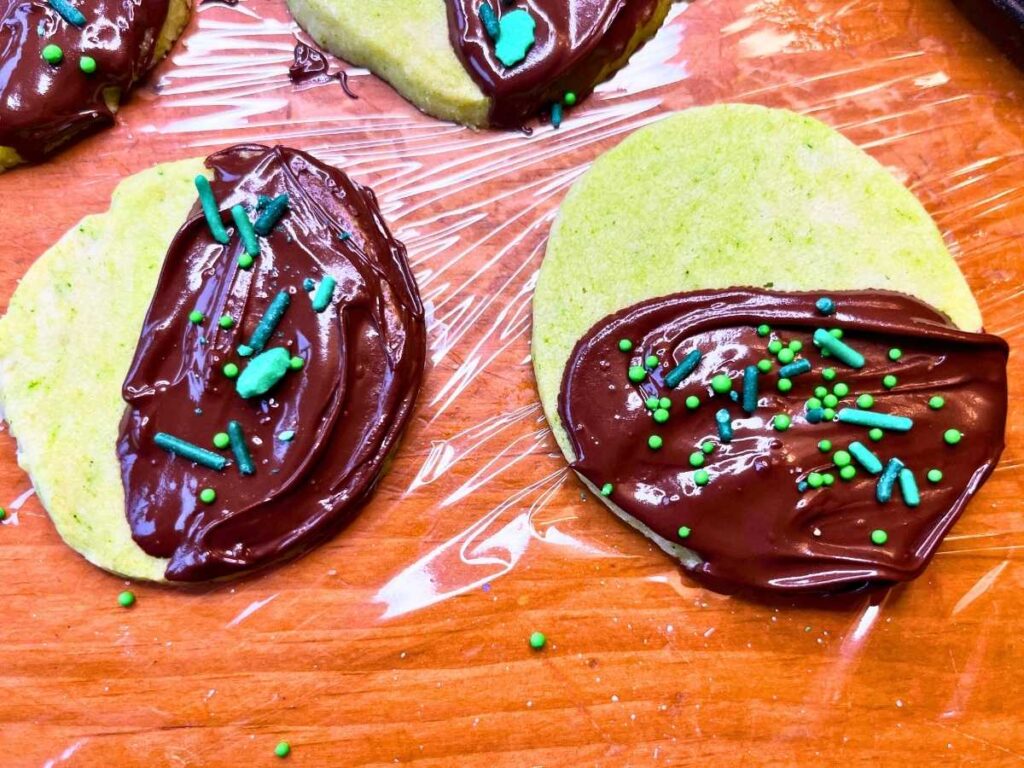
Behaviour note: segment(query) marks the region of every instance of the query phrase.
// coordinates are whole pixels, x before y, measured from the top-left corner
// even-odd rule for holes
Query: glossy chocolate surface
[[[670,295],[626,308],[596,325],[577,345],[566,369],[558,408],[577,458],[572,468],[599,488],[611,482],[610,502],[668,542],[693,550],[701,561],[690,574],[715,589],[827,592],[916,578],[995,464],[1003,448],[1007,403],[1007,344],[997,336],[959,331],[939,312],[909,296],[877,291],[830,293],[838,312],[824,317],[814,306],[821,294],[731,290]],[[867,393],[875,400],[868,410],[912,418],[909,432],[885,431],[881,441],[871,441],[868,428],[837,421],[810,422],[805,405],[817,386],[826,386],[830,395],[840,381],[850,389],[834,409],[857,408],[856,396]],[[857,475],[846,481],[831,457],[854,441],[864,444],[884,463],[896,456],[913,472],[920,492],[920,506],[908,506],[898,484],[889,502],[876,500],[878,478],[853,461]],[[795,356],[812,362],[812,371],[791,378],[792,391],[778,391],[780,362],[766,348],[774,339],[803,344]],[[843,329],[843,342],[864,355],[865,365],[857,370],[822,354],[811,340],[816,329]],[[744,370],[764,359],[774,362],[769,373],[759,373],[757,407],[750,415],[741,408]],[[663,378],[694,348],[704,354],[698,367],[673,390]],[[660,361],[641,383],[631,383],[626,371],[653,353]],[[690,458],[707,441],[715,446],[703,465],[709,481],[701,487]],[[658,424],[644,401],[667,396],[672,401],[667,422]],[[708,382],[720,372],[730,376],[736,395],[714,393]],[[727,408],[734,434],[727,444],[720,438],[715,413]],[[803,487],[812,472],[833,477],[832,485]],[[962,431],[962,441],[952,446],[943,439],[947,429]],[[793,420],[788,430],[777,431],[774,420],[782,413]],[[930,469],[941,469],[943,479],[935,484],[925,477]],[[683,402],[690,395],[699,397],[702,405],[691,411]],[[664,438],[660,451],[647,446],[651,434]],[[873,530],[886,531],[885,545],[871,542]],[[630,353],[618,349],[621,338],[635,342]],[[928,405],[934,395],[945,399],[941,410]],[[891,390],[882,383],[884,375],[898,378]],[[825,367],[837,371],[832,382],[822,378]],[[761,337],[755,328],[769,324],[772,334]],[[831,440],[832,451],[819,450],[821,440]]]
[[[371,191],[300,151],[251,145],[234,147],[206,160],[215,175],[211,185],[232,238],[227,246],[215,242],[197,203],[170,246],[123,391],[127,406],[118,446],[129,521],[136,541],[148,554],[171,559],[166,574],[170,580],[196,581],[234,574],[306,550],[341,528],[369,498],[412,410],[424,365],[425,335],[422,306],[401,245],[387,229]],[[266,348],[283,347],[304,361],[263,397],[242,398],[222,368],[232,362],[244,371],[249,359],[238,355],[274,297],[284,289],[292,299]],[[244,477],[235,461],[219,472],[164,452],[152,442],[156,432],[166,432],[213,451],[212,438],[233,420],[240,421],[257,471]],[[260,198],[288,194],[289,209],[266,238],[250,270],[238,266],[242,248],[228,212],[235,203],[254,209]],[[324,312],[313,311],[308,279],[318,283],[325,274],[338,281],[330,304]],[[199,498],[202,488],[214,488],[217,501],[205,505]],[[226,330],[217,322],[225,314],[236,321]],[[188,318],[195,309],[206,318],[197,325]],[[217,451],[230,460],[231,449]]]

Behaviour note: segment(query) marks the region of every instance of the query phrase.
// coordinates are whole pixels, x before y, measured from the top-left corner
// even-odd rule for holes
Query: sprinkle
[[[557,103],[552,104],[550,114],[550,121],[553,128],[558,129],[562,123],[563,115],[563,108],[561,104],[556,102]]]
[[[892,389],[897,385],[898,381],[897,377],[894,375],[889,374],[889,375],[884,376],[882,381],[883,385],[886,389]]]
[[[775,430],[782,432],[788,430],[791,424],[791,420],[789,416],[785,414],[777,414],[772,421]]]
[[[158,432],[153,439],[155,444],[162,449],[200,465],[218,471],[222,471],[227,464],[227,459],[213,452],[166,433]]]
[[[628,371],[628,378],[635,383],[639,383],[645,380],[647,376],[647,370],[641,366],[631,366]]]
[[[833,387],[833,394],[838,397],[846,397],[849,393],[849,389],[848,385],[842,382],[838,382]]]
[[[805,493],[809,487],[806,481],[799,481],[797,484],[797,490],[801,493]]]
[[[826,453],[832,451],[832,444],[830,440],[825,439],[818,442],[818,448],[820,452]]]
[[[674,368],[665,376],[664,381],[665,385],[671,389],[675,388],[696,369],[702,357],[702,352],[696,349],[689,352],[678,365]]]
[[[943,478],[943,474],[941,470],[936,468],[932,469],[927,472],[927,479],[932,483],[939,483]]]
[[[820,488],[823,484],[824,481],[822,475],[816,472],[812,472],[807,476],[806,481],[809,487],[815,489]]]
[[[898,348],[891,348],[888,353],[889,359],[893,361],[898,361],[902,356],[902,351]]]
[[[852,348],[831,333],[820,328],[815,331],[813,338],[816,344],[836,357],[839,361],[852,368],[858,369],[863,367],[865,363],[863,355]]]
[[[63,59],[63,52],[59,45],[49,44],[42,49],[42,58],[48,63],[52,65],[58,65]]]
[[[80,28],[86,25],[86,18],[80,11],[65,0],[48,0],[48,5],[62,17],[67,23]]]
[[[255,468],[244,435],[240,422],[233,420],[228,423],[227,429],[233,454],[238,465],[241,475],[251,475],[255,473]]]
[[[912,507],[917,507],[920,503],[920,496],[916,480],[912,471],[907,468],[903,468],[899,474],[899,484],[901,493],[907,506]]]
[[[901,471],[905,466],[901,460],[894,457],[889,460],[876,485],[876,498],[878,502],[885,503],[891,500],[896,481]]]
[[[618,347],[620,351],[626,353],[630,352],[633,348],[633,342],[628,339],[621,339],[618,343]],[[306,290],[312,289],[312,281],[310,279],[311,286]]]
[[[840,422],[862,426],[879,428],[892,431],[907,432],[913,427],[913,420],[907,417],[850,408],[843,408],[837,413]]]
[[[645,399],[645,407],[649,410],[653,411],[658,409],[660,403],[659,398],[653,396]]]
[[[852,459],[850,453],[843,450],[838,450],[833,456],[833,461],[837,467],[841,468],[851,464]]]
[[[859,395],[856,401],[858,408],[865,409],[870,409],[874,404],[874,397],[868,393],[864,393]]]
[[[133,592],[125,590],[121,592],[118,596],[117,600],[119,605],[124,608],[130,608],[135,604],[136,598]]]
[[[836,339],[842,339],[844,335],[843,331],[839,328],[833,328],[829,330],[829,334]]]
[[[822,399],[823,404],[825,407],[832,408],[836,407],[838,404],[838,398],[833,394],[826,394]]]
[[[335,279],[329,275],[325,275],[322,279],[314,295],[312,302],[312,307],[315,312],[320,313],[326,310],[332,299],[334,290],[337,284]]]
[[[289,198],[287,194],[283,194],[276,197],[268,203],[258,218],[253,226],[255,233],[264,237],[268,236],[284,213],[288,207],[289,203]]]
[[[237,204],[231,208],[231,213],[239,235],[242,241],[246,254],[254,257],[260,255],[260,246],[253,227],[243,206],[239,204]]]
[[[884,545],[888,540],[888,536],[887,532],[881,529],[876,529],[871,532],[870,536],[872,543],[878,546]]]
[[[771,360],[767,359],[763,359],[758,362],[756,366],[761,373],[767,373],[771,370],[772,364]]]
[[[316,285],[313,279],[308,277],[303,280],[302,286],[304,290],[308,292],[312,290]],[[621,350],[623,342],[628,343],[630,348],[622,351],[629,351],[629,349],[632,349],[632,343],[627,340],[623,340],[618,344]]]
[[[691,528],[687,526],[681,526],[678,530],[678,535],[680,539],[684,539],[688,538],[691,534]]]
[[[719,394],[724,394],[729,392],[732,388],[732,381],[726,374],[718,374],[711,379],[711,386],[714,391]]]
[[[809,372],[812,367],[811,362],[806,359],[800,359],[782,367],[778,372],[778,375],[783,378],[791,378]]]
[[[840,469],[840,476],[844,481],[848,481],[854,478],[856,474],[856,470],[854,466],[850,465],[846,465]]]
[[[211,233],[215,241],[226,245],[229,241],[229,237],[221,219],[220,213],[208,179],[203,174],[195,176],[195,183],[204,215]]]
[[[669,420],[670,415],[668,410],[659,408],[654,411],[652,416],[655,422],[660,423],[664,423]]]
[[[577,97],[575,93],[571,91],[564,93],[563,101],[566,106],[571,106],[575,105],[577,101]]]
[[[747,366],[744,370],[742,397],[742,408],[746,413],[751,414],[756,410],[758,398],[758,370],[756,366]]]
[[[530,647],[535,650],[539,650],[545,647],[546,643],[546,638],[544,634],[540,632],[534,632],[530,635],[529,642]]]
[[[216,499],[216,491],[212,488],[203,488],[199,495],[201,501],[206,504],[212,504]]]
[[[817,386],[814,390],[814,396],[820,399],[825,397],[828,395],[828,391],[826,387],[822,386]]]
[[[777,383],[777,387],[779,391],[784,393],[789,392],[792,388],[793,384],[791,379],[785,378],[780,378]]]
[[[295,431],[291,430],[286,430],[279,433],[277,437],[280,441],[285,442],[289,442],[294,439]]]
[[[648,438],[648,447],[652,450],[658,450],[662,448],[664,442],[662,437],[657,435],[653,435]]]
[[[689,464],[695,468],[699,468],[703,466],[705,462],[705,454],[701,451],[695,451],[689,455]]]
[[[823,413],[823,417],[825,421],[832,421],[835,417],[835,410],[830,407],[825,407]]]
[[[696,485],[701,486],[706,486],[710,479],[709,473],[703,469],[698,469],[694,474],[694,481]]]
[[[780,363],[787,365],[793,362],[795,358],[795,353],[787,347],[780,351],[777,356]]]
[[[672,402],[670,398],[666,397],[661,397],[658,401],[658,406],[663,409],[667,410],[672,407]]]
[[[301,370],[304,366],[304,361],[302,357],[298,356],[292,356],[289,362],[289,366],[291,370]]]
[[[262,351],[284,314],[290,303],[290,296],[287,290],[281,290],[274,298],[254,330],[246,346],[250,347],[256,352]]]
[[[825,411],[820,408],[813,408],[807,410],[805,414],[806,421],[809,423],[816,424],[822,422],[825,418]]]
[[[958,429],[948,429],[943,433],[943,438],[946,443],[950,445],[957,445],[961,440],[963,435]]]
[[[498,41],[500,34],[500,29],[499,22],[494,10],[489,3],[483,2],[478,9],[478,14],[482,24],[486,32],[492,41]]]
[[[768,345],[767,350],[772,354],[777,354],[783,349],[783,345],[781,341],[777,340],[772,340]]]
[[[759,337],[766,337],[771,331],[770,327],[766,324],[762,324],[757,327],[756,332]]]
[[[536,22],[527,10],[517,9],[503,14],[499,22],[500,30],[495,49],[495,56],[507,67],[511,67],[525,60],[528,50],[534,45]]]
[[[868,435],[869,439],[874,442],[878,442],[882,440],[884,436],[884,432],[879,428],[873,428],[869,430]]]
[[[0,508],[0,521],[2,521],[6,519],[7,513],[5,509],[1,507]]]
[[[203,322],[205,318],[202,312],[198,310],[192,310],[189,315],[189,321],[194,324],[199,324]]]
[[[286,741],[280,741],[275,747],[274,753],[277,757],[281,758],[285,758],[290,754],[291,750],[290,744]]]
[[[822,477],[825,487],[834,485],[835,481],[835,476],[831,473],[823,473]]]
[[[287,349],[283,347],[276,347],[259,354],[250,361],[236,382],[236,390],[240,396],[247,399],[253,397],[263,395],[279,382],[286,374],[289,369],[290,357]]]
[[[934,396],[929,399],[928,405],[931,409],[935,410],[939,410],[943,408],[945,404],[944,398],[940,396]]]
[[[701,402],[699,397],[694,395],[689,395],[685,400],[685,406],[690,410],[694,410],[699,407]]]
[[[650,354],[645,359],[645,366],[649,369],[654,369],[658,367],[660,363],[659,359],[656,355]]]
[[[94,57],[86,55],[80,57],[79,62],[79,67],[82,72],[87,75],[94,74],[97,70],[97,63]]]
[[[223,375],[230,379],[236,378],[239,374],[239,370],[238,366],[234,363],[229,363],[224,365],[222,369]]]
[[[212,441],[215,447],[219,449],[227,448],[230,443],[229,435],[225,432],[220,432],[215,434]]]
[[[237,262],[240,268],[247,270],[251,268],[254,263],[254,259],[249,253],[243,253],[239,255]]]
[[[604,483],[600,490],[600,496],[607,497],[611,495],[614,489],[613,484],[609,483]]]
[[[242,344],[238,347],[237,351],[239,355],[244,358],[252,355],[254,350],[250,346]]]
[[[730,415],[727,409],[723,408],[716,412],[715,417],[717,425],[719,436],[722,441],[726,443],[731,442],[733,434]]]
[[[798,340],[793,340],[788,343],[787,348],[794,353],[799,352],[803,349],[803,344]]]
[[[831,381],[835,379],[837,375],[835,369],[831,368],[824,368],[821,373],[823,379],[827,381]]]
[[[827,316],[835,313],[835,303],[830,297],[821,297],[815,302],[815,306],[819,313]]]
[[[883,470],[883,465],[877,456],[869,449],[860,442],[854,441],[848,447],[849,452],[868,473],[873,474],[878,474]]]
[[[702,453],[709,455],[713,453],[715,449],[715,444],[709,441],[705,441],[701,446]]]
[[[805,407],[807,410],[818,409],[822,408],[822,404],[821,400],[816,397],[812,397],[807,400],[805,404]]]

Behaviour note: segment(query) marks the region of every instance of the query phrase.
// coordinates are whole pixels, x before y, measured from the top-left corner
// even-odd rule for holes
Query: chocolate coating
[[[70,141],[81,138],[113,123],[113,113],[103,94],[108,88],[126,92],[151,67],[154,49],[169,11],[169,0],[76,0],[72,3],[87,19],[81,29],[67,22],[42,0],[0,0],[0,146],[13,147],[25,162],[38,162]],[[52,43],[63,49],[63,62],[54,66],[43,59],[42,50]],[[81,56],[92,56],[98,65],[92,75],[80,71]]]
[[[210,185],[223,213],[236,204],[255,206],[259,196],[289,195],[289,209],[261,244],[261,252],[250,271],[237,266],[243,248],[235,232],[227,246],[215,242],[197,203],[170,246],[122,393],[127,404],[118,444],[128,519],[136,542],[150,555],[168,558],[167,579],[193,581],[229,575],[299,553],[322,541],[349,521],[370,496],[413,408],[424,364],[425,332],[422,306],[401,245],[387,230],[372,192],[302,152],[282,147],[237,146],[211,156],[206,162],[215,175]],[[249,339],[273,298],[284,289],[291,293],[290,303],[266,348],[284,347],[305,361],[264,396],[244,400],[221,368],[230,361],[243,370],[248,362],[235,351]],[[257,471],[244,477],[235,462],[219,473],[171,455],[154,445],[154,434],[164,431],[212,450],[212,437],[233,420],[240,422]],[[329,274],[338,282],[327,311],[315,312],[303,282]],[[214,504],[202,504],[198,495],[207,486],[217,492]],[[225,331],[217,322],[225,314],[235,319],[235,326]],[[198,309],[206,318],[200,325],[190,322],[189,313]],[[282,430],[296,433],[290,442],[278,438]]]
[[[296,42],[293,53],[293,62],[289,69],[289,77],[296,86],[305,86],[309,87],[326,84],[336,80],[340,83],[343,90],[351,99],[359,98],[350,88],[347,74],[343,69],[331,75],[328,60],[322,52],[302,42]]]
[[[518,128],[553,103],[560,102],[566,92],[573,92],[581,100],[609,73],[609,67],[622,60],[632,46],[641,30],[650,24],[660,5],[659,0],[527,0],[510,5],[502,0],[488,0],[498,16],[514,8],[527,9],[536,22],[535,41],[523,62],[508,68],[495,56],[495,45],[485,30],[478,11],[480,0],[448,0],[449,28],[453,47],[471,76],[491,100],[489,122],[493,127]]]
[[[833,592],[873,583],[905,581],[918,576],[973,494],[992,471],[1003,448],[1007,401],[1007,344],[997,336],[959,331],[939,312],[910,296],[880,291],[830,293],[838,312],[825,318],[814,307],[819,294],[733,289],[671,295],[629,307],[596,324],[576,346],[564,375],[558,410],[577,458],[572,468],[597,487],[613,483],[610,502],[666,541],[692,550],[702,561],[690,570],[695,578],[716,589]],[[884,462],[897,456],[914,472],[922,499],[916,508],[904,503],[898,487],[888,504],[876,500],[877,477],[859,467],[852,481],[841,480],[831,455],[817,448],[823,438],[831,441],[834,452],[860,440]],[[836,408],[856,407],[856,395],[869,392],[874,398],[873,411],[911,417],[915,423],[908,433],[887,432],[880,442],[870,441],[867,428],[834,421],[814,424],[806,419],[805,404],[819,385],[831,391],[838,381],[850,387]],[[748,416],[729,395],[714,394],[708,382],[719,372],[731,377],[734,391],[742,393],[744,369],[767,357],[774,360],[771,372],[759,375],[758,408]],[[784,395],[777,388],[779,364],[766,349],[771,338],[802,342],[801,356],[813,362],[812,371],[792,378],[793,389]],[[843,328],[843,340],[867,358],[859,371],[820,354],[811,341],[815,328]],[[664,376],[693,348],[704,353],[698,368],[673,391],[664,386]],[[711,479],[698,487],[689,458],[706,440],[716,445],[703,467]],[[627,379],[627,369],[654,353],[662,363],[639,385]],[[643,401],[655,395],[672,399],[668,422],[657,425]],[[714,413],[727,407],[735,434],[730,444],[720,441]],[[797,486],[812,472],[833,474],[835,484],[801,492]],[[942,434],[952,427],[964,434],[957,446],[946,445]],[[776,414],[789,414],[793,424],[783,432],[771,423]],[[649,434],[662,435],[665,447],[655,452],[646,445]],[[871,533],[878,528],[889,533],[885,546],[872,544]],[[700,396],[702,405],[692,412],[683,403],[690,394]],[[933,395],[943,396],[946,406],[936,411],[927,405]],[[937,485],[925,479],[932,467],[945,473]],[[620,338],[635,342],[630,354],[618,350]],[[768,323],[774,335],[761,338],[755,328]],[[898,377],[891,391],[881,383],[887,373]],[[820,374],[827,366],[838,374],[830,383]],[[897,362],[888,357],[892,347],[903,351]]]

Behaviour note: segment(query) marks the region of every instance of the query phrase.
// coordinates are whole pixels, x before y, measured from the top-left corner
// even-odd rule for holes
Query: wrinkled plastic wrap
[[[354,100],[336,82],[295,89],[287,75],[296,33],[281,3],[253,2],[202,5],[183,44],[123,113],[124,125],[44,167],[0,177],[0,193],[49,187],[27,202],[26,215],[44,244],[73,223],[50,198],[54,183],[95,186],[96,211],[117,177],[159,160],[211,152],[236,142],[285,143],[309,150],[376,189],[386,217],[407,248],[429,317],[428,368],[418,410],[390,473],[358,520],[330,544],[295,562],[237,583],[181,592],[143,587],[130,614],[113,607],[119,581],[94,571],[57,543],[37,503],[21,498],[0,532],[0,577],[13,593],[0,643],[0,686],[26,702],[0,715],[0,732],[20,745],[29,765],[158,764],[265,764],[278,737],[291,740],[296,764],[625,765],[668,764],[754,765],[921,764],[925,760],[1005,766],[1024,759],[1022,646],[1023,550],[1019,345],[1022,340],[1024,79],[942,0],[807,2],[710,0],[675,6],[665,27],[615,78],[567,115],[559,130],[537,124],[531,134],[469,131],[422,116],[369,73],[345,66]],[[534,390],[529,348],[531,293],[558,202],[593,159],[631,132],[677,109],[718,101],[746,101],[808,113],[834,126],[884,163],[915,192],[936,219],[979,299],[988,329],[1012,344],[1010,422],[1003,461],[918,582],[817,607],[750,603],[701,590],[674,562],[606,511],[569,472],[551,437]],[[9,501],[28,488],[7,446],[2,477]],[[538,655],[525,642],[535,629],[548,633],[549,647]],[[0,233],[16,241],[22,225],[7,220]],[[22,272],[36,240],[17,251]]]

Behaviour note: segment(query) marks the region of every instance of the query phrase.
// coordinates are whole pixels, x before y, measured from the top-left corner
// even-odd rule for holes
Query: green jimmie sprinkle
[[[858,369],[863,367],[865,363],[864,356],[824,329],[818,328],[813,335],[814,342],[824,351],[828,352],[841,362],[852,368]]]
[[[204,215],[213,238],[221,244],[227,244],[229,240],[228,234],[222,222],[218,206],[210,185],[209,181],[203,174],[195,176],[195,183]]]
[[[236,381],[236,390],[241,397],[248,398],[259,396],[266,393],[284,377],[290,369],[290,362],[291,356],[285,347],[275,347],[251,359]]]
[[[289,204],[289,198],[286,193],[276,197],[268,203],[257,220],[254,225],[254,231],[259,235],[264,237],[270,234],[274,227],[287,209]]]
[[[260,320],[246,346],[257,352],[261,351],[268,342],[290,303],[290,295],[287,290],[282,290],[275,297]]]
[[[678,387],[680,383],[694,371],[702,358],[702,354],[700,350],[695,349],[686,354],[681,362],[678,364],[665,376],[664,381],[666,386],[671,389]]]
[[[255,473],[255,468],[240,422],[232,420],[228,423],[227,430],[232,451],[242,475],[251,475]]]
[[[330,303],[337,283],[335,279],[329,275],[325,275],[319,284],[312,300],[312,307],[315,312],[320,313],[326,310]]]
[[[220,455],[177,437],[163,432],[157,432],[153,439],[157,446],[171,453],[194,462],[202,466],[219,471],[223,470],[227,464],[227,459]]]
[[[246,253],[251,256],[258,256],[260,253],[260,245],[253,227],[243,206],[239,204],[232,207],[231,213]]]

